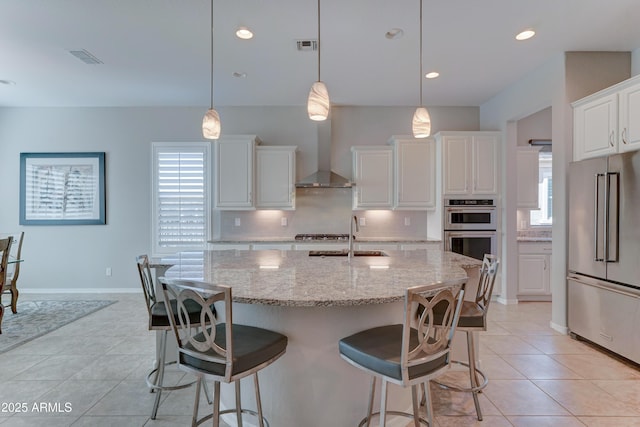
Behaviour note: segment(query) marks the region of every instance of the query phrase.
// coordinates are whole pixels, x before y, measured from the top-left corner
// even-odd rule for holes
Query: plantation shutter
[[[180,251],[205,249],[208,233],[208,187],[207,183],[208,171],[208,149],[207,145],[187,146],[168,146],[157,144],[154,147],[154,205],[155,209],[154,222],[155,252],[160,253],[172,253]]]

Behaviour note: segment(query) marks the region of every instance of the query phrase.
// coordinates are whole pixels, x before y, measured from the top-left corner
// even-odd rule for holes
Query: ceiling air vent
[[[317,41],[318,40],[297,40],[296,43],[298,52],[299,51],[316,51],[318,46]]]
[[[83,62],[87,64],[102,64],[103,62],[96,57],[85,49],[82,49],[78,50],[68,50],[70,54],[71,54]]]

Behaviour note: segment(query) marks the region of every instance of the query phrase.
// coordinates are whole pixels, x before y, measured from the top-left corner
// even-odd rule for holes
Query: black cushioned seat
[[[339,352],[360,365],[381,374],[398,380],[402,380],[402,368],[398,357],[402,348],[402,323],[374,328],[360,332],[340,340],[339,345]],[[413,366],[408,368],[409,379],[421,377],[428,373],[445,366],[447,361],[447,354],[420,365]],[[416,329],[412,328],[410,332],[410,341],[409,345],[412,349],[418,345],[418,334]]]
[[[168,316],[167,310],[164,301],[159,301],[152,304],[150,309],[151,315],[151,327],[164,328],[170,329],[171,325]],[[198,325],[200,324],[200,306],[193,301],[189,300],[184,302],[187,310],[191,324]],[[177,304],[175,300],[171,301],[173,312],[177,312]]]
[[[233,368],[232,375],[247,371],[277,356],[285,351],[288,341],[286,336],[276,332],[256,327],[241,325],[232,325],[233,345]],[[220,362],[208,361],[201,357],[194,357],[182,352],[179,355],[181,364],[203,371],[224,377],[226,368],[224,361]],[[226,348],[225,323],[216,324],[215,343],[222,348]],[[185,343],[184,349],[190,351],[197,351],[191,343]],[[218,357],[212,349],[200,355]],[[204,333],[199,333],[194,338],[198,341],[204,341]]]

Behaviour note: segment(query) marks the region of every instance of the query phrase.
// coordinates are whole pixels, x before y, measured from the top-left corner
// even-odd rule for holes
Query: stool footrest
[[[199,425],[213,418],[213,414],[209,414],[197,420],[195,426]],[[258,418],[258,413],[255,411],[247,409],[241,409],[241,414],[248,414]],[[233,413],[234,415],[237,411],[236,407],[231,409],[220,411],[219,415],[229,414]],[[268,420],[264,417],[262,417],[265,427],[270,427]]]
[[[435,384],[444,389],[460,392],[479,392],[486,387],[488,383],[488,379],[484,373],[480,370],[476,368],[475,372],[482,377],[482,382],[476,387],[460,387],[453,385],[444,383],[437,380],[431,380],[431,382]],[[469,364],[467,362],[457,361],[453,361],[450,363],[464,366],[469,368]]]
[[[158,385],[153,381],[151,379],[152,376],[156,374],[159,368],[154,368],[156,369],[151,370],[146,377],[146,383],[148,387],[152,392],[156,390],[169,391],[174,390],[178,390],[190,387],[196,382],[195,380],[189,383],[182,384],[171,386]],[[177,363],[174,361],[165,364],[165,367],[172,364]]]

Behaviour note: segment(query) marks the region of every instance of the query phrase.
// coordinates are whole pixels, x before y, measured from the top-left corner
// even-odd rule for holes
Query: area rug
[[[61,300],[44,301],[18,301],[17,309],[18,313],[13,314],[9,307],[5,307],[5,311],[1,326],[2,332],[0,336],[0,354],[59,328],[116,302],[112,300],[71,300],[67,301]]]

